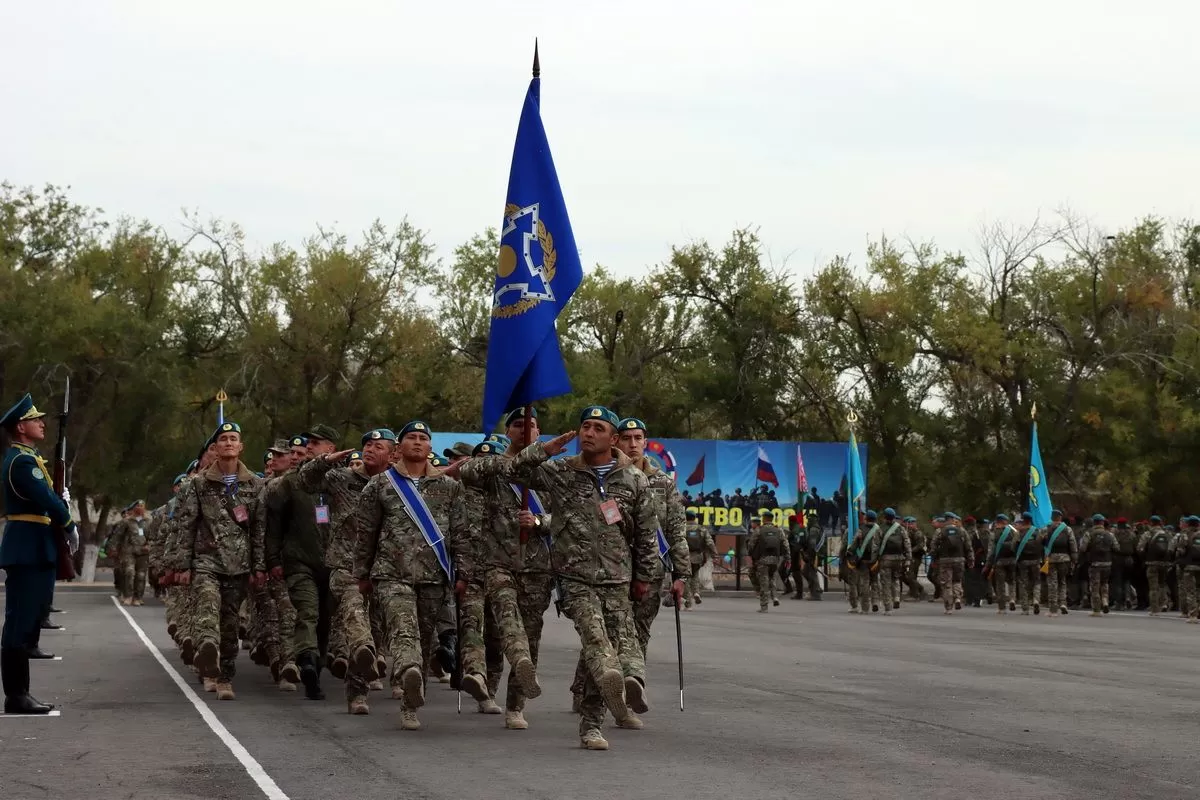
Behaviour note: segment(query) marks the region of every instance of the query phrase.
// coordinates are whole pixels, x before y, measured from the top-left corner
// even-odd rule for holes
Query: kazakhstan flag
[[[495,281],[483,405],[483,432],[491,432],[507,410],[572,391],[555,329],[556,319],[582,280],[582,268],[540,113],[540,80],[536,49],[533,76],[526,95],[517,131],[500,240],[500,249]]]
[[[1029,476],[1028,510],[1033,517],[1035,527],[1043,527],[1050,525],[1052,509],[1051,499],[1041,456],[1036,421],[1033,421]]]
[[[858,516],[861,511],[865,511],[867,486],[862,466],[856,435],[852,428],[847,448],[846,463],[847,505],[847,549],[852,544],[857,534],[859,526]]]

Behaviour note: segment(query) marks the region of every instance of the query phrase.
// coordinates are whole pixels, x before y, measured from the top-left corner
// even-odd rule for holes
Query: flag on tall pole
[[[705,455],[702,454],[695,468],[686,480],[686,485],[690,487],[699,484],[702,488],[705,480]]]
[[[507,410],[572,391],[555,328],[556,319],[582,280],[582,268],[540,113],[540,67],[536,41],[532,75],[522,109],[514,148],[500,238],[500,247],[495,279],[483,402],[482,431],[490,433]]]
[[[1035,527],[1045,527],[1050,523],[1052,510],[1052,503],[1043,465],[1038,436],[1036,417],[1036,402],[1031,408],[1032,430],[1029,476],[1028,511],[1033,515]]]
[[[798,502],[804,495],[808,490],[808,483],[800,446],[801,445],[797,444],[796,453]]]
[[[847,447],[846,466],[848,534],[847,539],[847,548],[852,544],[857,534],[859,523],[858,516],[861,511],[865,511],[867,486],[862,467],[854,426],[857,421],[857,415],[852,412],[847,417],[850,427],[850,435]]]
[[[760,444],[757,453],[756,480],[765,483],[769,483],[778,489],[779,482],[773,466],[764,448]]]

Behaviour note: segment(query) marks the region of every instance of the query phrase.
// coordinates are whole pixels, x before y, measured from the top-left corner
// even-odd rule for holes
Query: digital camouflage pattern
[[[686,537],[686,511],[673,477],[663,472],[652,462],[643,457],[633,464],[646,476],[654,507],[654,511],[669,547],[668,555],[673,568],[672,579],[689,579],[692,574],[691,560]],[[661,608],[661,602],[658,589],[664,577],[666,566],[660,557],[655,562],[656,570],[650,577],[651,590],[641,600],[633,601],[633,612],[635,627],[643,654],[648,647],[651,627]]]
[[[266,516],[262,498],[265,482],[252,473],[239,460],[236,485],[230,490],[224,485],[220,471],[216,463],[187,482],[191,490],[181,494],[176,516],[178,531],[175,558],[176,569],[230,576],[265,571],[264,541]],[[243,525],[234,520],[234,509],[240,505],[245,508],[249,519]]]
[[[685,596],[685,608],[692,608],[693,598],[700,594],[700,571],[705,562],[715,562],[718,557],[714,541],[710,533],[702,528],[695,522],[685,522],[685,539],[689,552],[689,558],[691,569],[686,581]]]
[[[624,585],[589,585],[567,580],[564,584],[564,611],[574,624],[581,641],[581,659],[586,670],[582,688],[580,734],[602,727],[606,704],[600,689],[602,677],[606,671],[617,670],[624,676],[644,681],[645,671],[644,656],[638,643],[630,611],[628,591]],[[624,709],[611,709],[615,713],[625,714]]]
[[[371,478],[361,493],[355,514],[355,524],[358,535],[354,567],[355,578],[397,582],[413,585],[446,583],[446,577],[433,550],[407,512],[403,502],[392,486],[385,472]],[[395,467],[402,478],[416,479],[417,487],[441,533],[452,551],[454,543],[463,539],[466,522],[466,506],[462,499],[462,485],[430,464],[424,464],[424,474],[408,477],[401,463]]]
[[[885,613],[890,613],[891,607],[901,602],[901,586],[905,579],[913,554],[912,542],[907,529],[900,520],[890,524],[881,536],[879,546],[878,592]]]
[[[514,489],[512,475],[513,457],[509,455],[475,457],[462,463],[460,477],[464,486],[480,491],[484,500],[482,515],[486,522],[482,532],[484,536],[476,560],[486,568],[500,567],[511,572],[551,572],[550,553],[541,533],[549,533],[550,513],[543,515],[541,529],[530,532],[525,543],[521,542],[518,514],[523,509],[519,487]],[[549,499],[542,498],[546,505],[549,512]]]
[[[150,519],[130,517],[122,521],[110,538],[110,547],[118,552],[122,570],[121,596],[128,599],[140,599],[143,595],[146,587],[150,556],[150,545],[147,533]]]
[[[1169,601],[1167,581],[1173,553],[1171,534],[1160,525],[1155,525],[1143,532],[1136,545],[1136,552],[1142,556],[1146,568],[1150,609],[1150,614],[1159,614]]]

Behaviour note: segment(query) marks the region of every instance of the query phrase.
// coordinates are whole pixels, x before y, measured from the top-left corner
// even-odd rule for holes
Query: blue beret
[[[1163,520],[1162,520],[1161,516],[1157,515],[1152,515],[1149,519],[1150,522],[1154,524],[1161,524]]]
[[[226,433],[236,433],[240,436],[242,432],[240,425],[236,422],[226,421],[217,427],[210,438],[210,443],[215,443],[220,435]]]
[[[866,520],[871,521],[876,521],[877,517],[877,513],[873,510],[868,510],[865,515]]]
[[[487,436],[484,441],[497,444],[506,449],[511,444],[511,440],[508,436],[501,434],[492,434]]]
[[[916,518],[912,516],[905,516],[902,521],[906,523],[913,523],[918,522]]]
[[[472,456],[489,455],[497,455],[502,453],[505,448],[501,447],[497,442],[484,441],[476,445],[472,451]]]
[[[449,461],[445,458],[431,453],[430,460],[433,466],[441,468],[449,466]]]
[[[944,514],[939,514],[932,517],[933,522],[934,521],[945,521],[946,518]]]
[[[301,447],[306,446],[308,441],[306,437],[302,435],[296,435],[290,438],[289,443],[289,447]]]
[[[609,423],[615,430],[619,423],[619,419],[617,415],[608,408],[603,406],[596,405],[587,407],[581,412],[579,420],[581,424],[585,421],[590,420],[597,420]]]
[[[357,461],[361,461],[363,457],[361,452],[356,450],[351,452],[349,456],[349,462]]]
[[[956,520],[956,521],[961,519],[957,513],[950,511],[944,512],[944,518],[950,520]]]
[[[384,440],[393,442],[397,442],[397,436],[392,430],[385,428],[379,428],[368,431],[361,436],[360,446],[364,445],[369,441],[373,441]]]
[[[1062,511],[1058,509],[1054,509],[1051,513],[1051,518],[1060,517],[1064,516]]]
[[[1105,521],[1105,515],[1097,513],[1092,516],[1092,522],[1097,523],[1101,523]]]
[[[883,512],[884,516],[888,518],[893,518],[897,516],[897,512],[892,507],[886,507]]]
[[[11,427],[20,422],[44,417],[46,414],[38,411],[33,402],[30,394],[27,393],[0,417],[0,427]]]
[[[187,478],[187,474],[178,474],[173,480],[172,486],[176,486],[180,484]]]
[[[644,433],[647,429],[645,422],[637,418],[630,417],[620,420],[617,427],[619,431],[636,430],[642,430]]]
[[[1009,522],[1010,520],[1008,516],[1004,513],[1000,513],[996,515],[995,520],[998,522]]]
[[[431,430],[427,424],[419,420],[414,420],[403,426],[398,435],[398,439],[403,439],[408,433],[422,433],[431,437]]]
[[[509,411],[504,420],[505,429],[515,423],[524,419],[526,408],[522,406]],[[538,419],[536,408],[529,408],[532,419]]]
[[[1020,519],[1024,522],[1028,523],[1033,524],[1035,520],[1031,512],[1025,511],[1027,512],[1022,512]]]
[[[685,519],[697,519],[697,512],[690,510],[685,511]]]
[[[184,473],[189,473],[198,468],[199,464],[199,460],[192,460],[189,464]]]
[[[1200,516],[1192,515],[1187,518],[1188,522],[1194,525],[1200,524]]]

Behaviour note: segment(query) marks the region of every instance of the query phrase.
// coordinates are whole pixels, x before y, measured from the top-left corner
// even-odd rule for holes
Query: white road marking
[[[168,662],[161,652],[127,611],[121,607],[117,598],[113,597],[113,603],[122,614],[146,647],[194,707],[209,727],[227,747],[269,800],[290,800],[263,768],[220,721],[209,707],[203,702],[192,688]]]
[[[45,714],[6,714],[0,711],[0,718],[19,719],[27,718],[28,719],[37,719],[51,717],[61,717],[61,709],[56,708]]]

